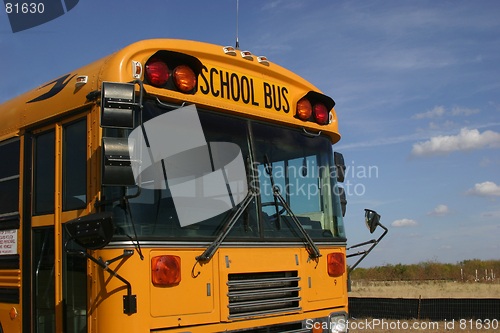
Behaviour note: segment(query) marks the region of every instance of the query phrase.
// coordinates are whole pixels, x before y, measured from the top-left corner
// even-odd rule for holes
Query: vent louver
[[[229,291],[228,294],[229,302],[228,306],[229,310],[229,314],[228,319],[244,318],[296,311],[300,311],[299,301],[302,299],[299,295],[301,288],[297,285],[300,280],[296,271],[291,271],[287,272],[244,273],[238,274],[229,274],[227,283]]]

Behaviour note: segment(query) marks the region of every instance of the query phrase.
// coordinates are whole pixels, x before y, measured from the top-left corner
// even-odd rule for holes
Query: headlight
[[[329,319],[330,324],[329,325],[330,330],[328,331],[331,333],[344,333],[348,332],[348,326],[347,313],[345,312],[336,312],[330,314]]]

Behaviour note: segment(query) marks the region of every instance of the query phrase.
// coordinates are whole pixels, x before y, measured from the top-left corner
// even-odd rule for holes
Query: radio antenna
[[[237,18],[236,23],[236,47],[235,45],[236,50],[239,50],[239,46],[238,33],[238,21],[239,5],[239,0],[237,0],[237,11],[236,20]]]

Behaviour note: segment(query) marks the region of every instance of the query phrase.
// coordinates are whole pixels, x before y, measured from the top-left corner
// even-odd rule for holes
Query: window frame
[[[17,166],[17,175],[16,172],[16,167],[13,168],[13,170],[8,170],[6,177],[1,177],[4,176],[0,174],[0,184],[3,184],[17,180],[17,186],[15,186],[17,194],[17,205],[15,210],[11,210],[0,213],[0,221],[5,220],[9,220],[13,218],[19,216],[19,203],[20,187],[20,183],[21,149],[21,141],[19,137],[14,137],[0,142],[0,151],[5,146],[17,143],[17,154],[14,158]],[[6,159],[12,160],[11,155]],[[0,230],[2,227],[0,224]]]
[[[88,181],[87,177],[88,173],[88,155],[87,151],[88,143],[87,137],[88,129],[87,117],[83,116],[78,118],[62,124],[62,145],[61,149],[62,159],[61,181],[62,187],[62,212],[66,212],[71,211],[85,209],[88,203]],[[69,166],[67,156],[67,127],[78,124],[84,123],[85,141],[84,145],[85,157],[85,169],[83,173],[85,175],[85,179],[83,182],[85,200],[79,205],[66,208],[68,197],[67,198],[68,193],[67,188],[68,179],[67,177],[68,173],[67,170]]]

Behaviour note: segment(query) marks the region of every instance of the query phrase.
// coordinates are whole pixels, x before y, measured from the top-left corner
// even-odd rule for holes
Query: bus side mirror
[[[65,223],[66,230],[70,236],[70,239],[74,239],[76,243],[85,248],[92,250],[101,249],[109,243],[114,233],[113,212],[102,212],[88,215],[71,220]]]
[[[139,124],[141,124],[141,114],[136,118],[136,110],[141,110],[142,106],[143,86],[141,80],[136,80],[131,83],[103,82],[101,88],[101,105],[100,126],[103,128],[134,129],[135,125],[135,119],[139,118]],[[133,146],[129,148],[129,144],[133,145],[132,141],[125,137],[126,133],[120,135],[120,137],[107,137],[105,132],[102,141],[102,149],[101,184],[106,186],[132,186],[136,184],[133,174],[131,162],[131,158],[134,148]],[[136,104],[136,96],[135,87],[137,83],[140,87],[139,100]]]
[[[337,180],[339,182],[344,182],[346,166],[345,167],[344,159],[342,154],[337,152],[334,152],[334,161],[336,170]]]
[[[135,84],[130,83],[103,82],[101,88],[101,114],[100,127],[115,128],[134,129],[134,117],[135,119],[134,110],[136,105],[135,100]]]
[[[134,146],[129,147],[133,142],[127,138],[102,137],[102,149],[101,184],[106,186],[132,186],[136,184],[134,177],[132,166],[131,153],[133,154]]]
[[[345,189],[343,188],[339,188],[340,192],[340,199],[342,214],[343,217],[345,217],[347,202],[345,191]]]
[[[370,231],[370,233],[373,233],[376,229],[378,225],[380,225],[379,220],[380,222],[380,215],[375,212],[375,211],[367,209],[365,209],[365,222],[367,227]]]

